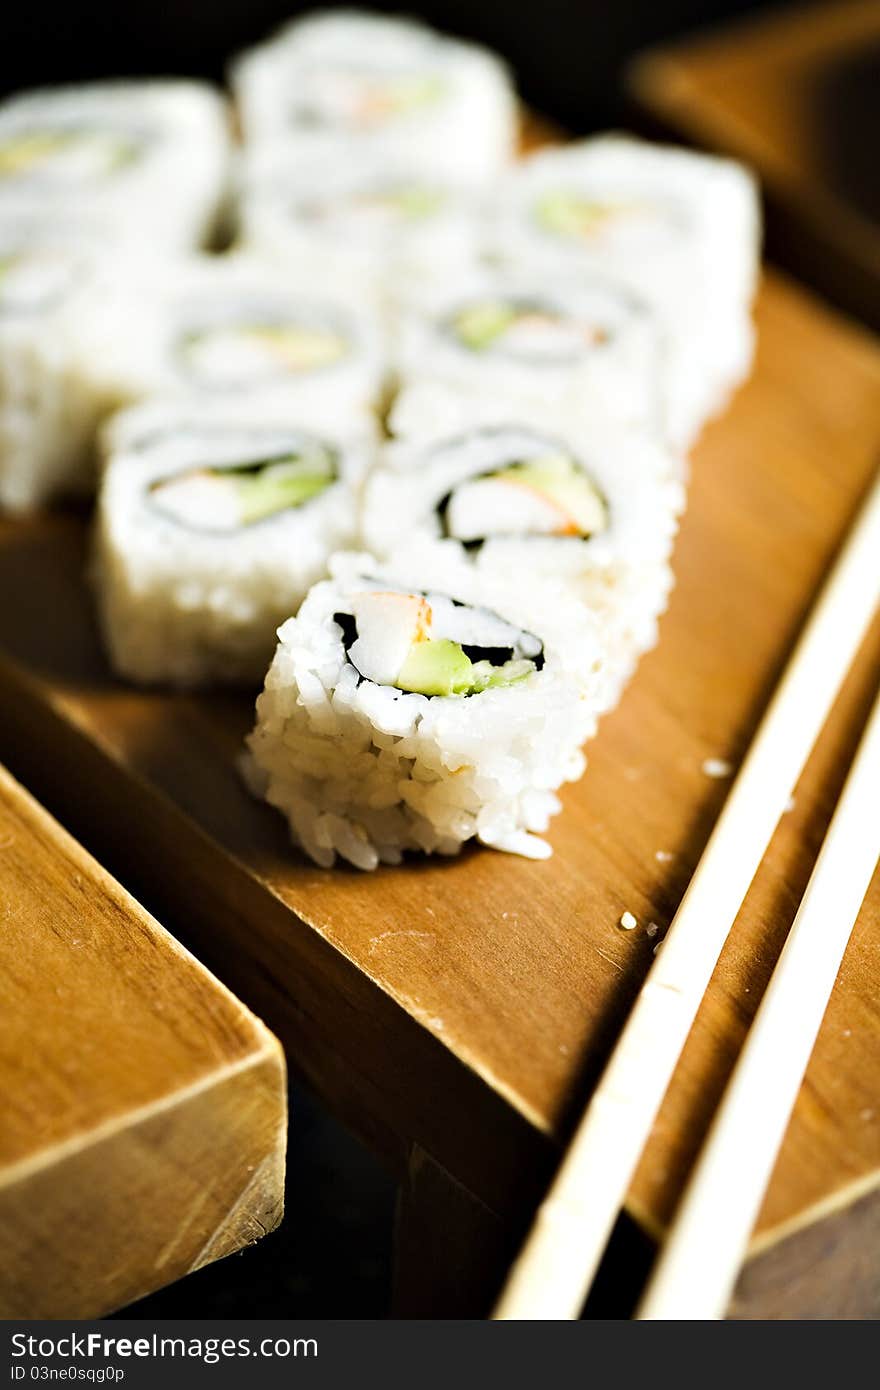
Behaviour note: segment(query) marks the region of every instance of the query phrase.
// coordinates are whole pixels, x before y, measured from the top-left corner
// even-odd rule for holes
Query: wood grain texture
[[[669,921],[727,789],[701,771],[706,757],[740,758],[818,585],[845,532],[880,454],[880,348],[775,274],[760,293],[758,370],[724,419],[709,427],[695,458],[692,494],[677,553],[678,584],[660,641],[590,751],[590,768],[551,831],[555,858],[543,865],[474,849],[455,861],[417,862],[371,875],[316,869],[289,847],[279,817],[244,794],[233,763],[252,715],[249,698],[138,693],[113,680],[99,651],[83,581],[85,530],[77,516],[59,516],[0,526],[0,592],[16,597],[0,609],[0,751],[163,913],[184,924],[187,938],[282,1036],[294,1066],[346,1121],[403,1173],[413,1142],[485,1206],[514,1220],[536,1195],[639,987],[655,944],[644,927]],[[630,1193],[627,1209],[650,1232],[662,1230],[796,908],[876,680],[880,636],[873,632],[734,929]],[[760,1220],[755,1258],[828,1212],[879,1192],[880,1162],[878,970],[880,895],[875,884],[862,913]],[[622,933],[617,924],[624,908],[637,914],[640,929]]]
[[[0,771],[0,1318],[89,1317],[103,1314],[254,1240],[278,1223],[283,1206],[286,1099],[283,1053],[271,1034],[96,864],[4,770]]]
[[[880,120],[880,8],[875,0],[819,0],[765,15],[643,55],[632,64],[626,85],[639,107],[659,121],[666,130],[747,160],[760,174],[769,203],[769,248],[772,256],[816,286],[842,307],[880,330],[880,176],[876,154],[876,135]]]

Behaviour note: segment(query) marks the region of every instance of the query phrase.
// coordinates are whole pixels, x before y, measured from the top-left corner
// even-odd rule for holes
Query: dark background
[[[768,6],[752,0],[427,0],[423,3],[377,4],[369,8],[406,14],[415,13],[439,27],[495,46],[513,65],[525,99],[574,131],[584,131],[616,116],[620,72],[630,54],[657,41]],[[275,0],[129,0],[116,4],[63,0],[19,0],[4,7],[2,47],[0,51],[0,88],[4,92],[33,84],[131,74],[176,73],[221,78],[228,56],[297,13],[316,7]]]
[[[296,1088],[292,1091],[287,1213],[281,1229],[251,1249],[210,1267],[126,1310],[124,1316],[151,1318],[216,1317],[382,1317],[388,1310],[394,1189],[370,1156],[307,1096]],[[502,53],[514,67],[524,100],[574,132],[583,132],[621,117],[620,76],[630,55],[661,40],[771,6],[750,0],[479,0],[430,0],[426,3],[371,6],[388,12],[415,13],[440,28],[487,43]],[[38,84],[140,74],[186,74],[221,79],[228,57],[295,14],[315,7],[268,0],[185,0],[163,5],[157,0],[128,0],[122,5],[21,0],[5,7],[0,55],[0,94]],[[185,940],[185,929],[166,918],[167,927]]]

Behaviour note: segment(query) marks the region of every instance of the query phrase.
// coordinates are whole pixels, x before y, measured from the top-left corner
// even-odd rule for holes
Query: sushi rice
[[[376,439],[371,419],[347,417],[344,425],[333,416],[238,404],[219,406],[198,400],[150,403],[117,415],[105,435],[106,462],[99,492],[94,555],[94,574],[102,631],[114,670],[131,680],[191,687],[206,683],[259,683],[274,650],[276,629],[298,606],[311,585],[325,574],[329,554],[355,539],[358,490],[372,459]]]
[[[294,839],[318,865],[330,866],[338,856],[365,870],[399,862],[407,850],[455,855],[469,839],[534,858],[547,857],[550,848],[540,837],[560,807],[556,789],[583,774],[582,744],[595,732],[596,691],[605,678],[601,633],[586,611],[560,591],[499,585],[436,552],[415,566],[419,587],[412,586],[413,570],[403,565],[379,566],[372,556],[345,555],[331,563],[331,578],[313,587],[297,616],[284,623],[258,706],[245,769],[252,788],[285,814]]]

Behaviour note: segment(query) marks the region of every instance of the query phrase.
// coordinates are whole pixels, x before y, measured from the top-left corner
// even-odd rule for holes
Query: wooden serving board
[[[677,559],[679,581],[660,641],[591,749],[588,775],[564,794],[565,810],[551,830],[554,859],[540,864],[474,848],[456,860],[418,861],[372,874],[316,868],[289,846],[280,817],[242,791],[234,762],[252,717],[249,697],[140,693],[112,679],[99,649],[83,575],[87,531],[81,518],[57,514],[0,528],[0,748],[84,838],[165,915],[284,1039],[292,1065],[396,1170],[411,1174],[402,1212],[416,1230],[422,1267],[440,1268],[446,1229],[417,1198],[446,1181],[458,1204],[512,1229],[523,1219],[613,1042],[653,955],[647,923],[668,924],[728,787],[702,770],[706,758],[740,759],[819,583],[859,503],[880,456],[880,347],[776,274],[768,274],[758,302],[759,354],[755,376],[700,444]],[[875,884],[859,921],[764,1208],[734,1309],[738,1315],[859,1315],[880,1312],[880,1107],[877,1103],[880,884]],[[792,918],[876,681],[880,628],[873,633],[738,919],[630,1192],[627,1209],[643,1229],[656,1235],[664,1226]],[[465,1269],[484,1267],[452,1241],[455,1275],[421,1312],[482,1311]],[[623,910],[636,914],[638,930],[619,930]]]
[[[0,1255],[0,1318],[75,1318],[99,1316],[253,1241],[277,1224],[283,1208],[286,1101],[284,1054],[268,1030],[167,933],[0,767]]]
[[[880,128],[880,6],[876,0],[815,0],[754,17],[644,54],[631,65],[627,86],[641,109],[659,120],[667,130],[746,160],[759,172],[769,203],[769,246],[773,257],[816,286],[847,311],[880,330],[880,164],[877,157],[877,133]]]

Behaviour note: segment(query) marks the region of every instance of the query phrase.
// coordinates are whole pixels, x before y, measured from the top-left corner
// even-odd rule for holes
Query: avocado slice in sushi
[[[192,529],[204,531],[233,531],[302,505],[323,492],[335,481],[337,471],[329,451],[316,449],[303,456],[295,455],[258,461],[238,468],[199,467],[182,471],[153,485],[151,492],[153,502],[166,516]]]
[[[488,659],[473,663],[461,645],[449,639],[425,639],[413,645],[397,678],[397,687],[405,691],[433,696],[468,695],[512,685],[526,678],[535,671],[535,663],[527,659],[511,660],[496,668]]]
[[[459,644],[447,638],[435,639],[424,639],[413,644],[397,677],[396,685],[404,691],[443,696],[469,693],[474,687],[474,666]]]

